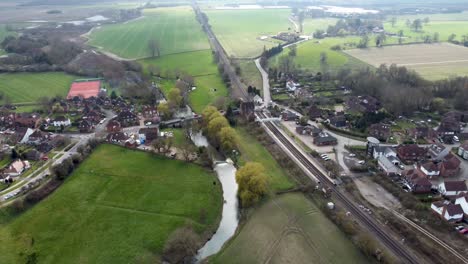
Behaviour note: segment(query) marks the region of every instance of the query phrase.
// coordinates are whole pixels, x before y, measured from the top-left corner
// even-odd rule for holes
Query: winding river
[[[216,232],[213,236],[198,252],[196,258],[196,262],[199,262],[207,257],[216,254],[229,239],[234,235],[238,225],[239,220],[238,211],[238,203],[237,194],[238,186],[235,179],[236,168],[233,164],[226,162],[222,162],[216,165],[214,169],[222,186],[224,203],[222,213],[222,218],[219,226]],[[192,135],[192,140],[196,146],[208,146],[208,142],[206,138],[199,133]]]

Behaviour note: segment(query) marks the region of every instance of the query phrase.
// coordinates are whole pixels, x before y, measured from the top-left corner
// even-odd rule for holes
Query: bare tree
[[[148,47],[151,54],[151,57],[155,58],[160,56],[160,47],[159,42],[155,39],[150,39],[148,42]]]

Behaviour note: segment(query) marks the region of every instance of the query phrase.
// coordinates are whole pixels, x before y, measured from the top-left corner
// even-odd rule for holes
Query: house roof
[[[446,205],[446,209],[447,213],[451,216],[462,214],[464,213],[462,208],[461,205],[457,204],[453,204],[451,203]]]
[[[442,184],[444,184],[446,192],[447,191],[468,191],[467,185],[466,185],[465,181],[446,181]]]
[[[445,201],[438,201],[434,202],[431,204],[439,208],[442,207],[443,207],[447,204],[446,203]]]
[[[421,167],[425,169],[425,170],[430,172],[433,171],[439,171],[440,169],[440,165],[434,162],[430,161],[427,162],[422,164],[421,163]]]
[[[63,116],[58,116],[52,121],[61,122],[69,120],[67,119],[69,118],[67,118]]]
[[[444,159],[442,166],[446,169],[454,170],[459,168],[461,163],[461,162],[456,156],[451,153],[449,153]]]
[[[400,155],[406,156],[410,155],[415,156],[422,156],[426,154],[426,149],[418,146],[419,145],[414,144],[411,144],[407,145],[401,145],[397,147],[397,150]]]

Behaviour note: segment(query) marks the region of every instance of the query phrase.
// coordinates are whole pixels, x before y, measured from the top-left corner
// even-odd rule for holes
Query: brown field
[[[436,44],[420,44],[393,46],[389,46],[381,48],[355,49],[344,51],[348,54],[373,66],[377,67],[384,63],[388,65],[395,63],[399,66],[405,66],[416,71],[423,77],[430,80],[436,80],[454,76],[464,76],[468,75],[468,48],[447,43],[440,43]]]

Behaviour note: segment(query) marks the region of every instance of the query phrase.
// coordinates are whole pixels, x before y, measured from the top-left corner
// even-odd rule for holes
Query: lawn
[[[78,77],[59,72],[51,72],[49,73],[26,73],[4,74],[0,74],[0,91],[4,94],[3,98],[7,97],[14,103],[34,103],[40,98],[45,96],[49,97],[58,96],[66,97],[67,93],[73,80]]]
[[[208,15],[210,24],[214,32],[229,56],[238,57],[254,57],[259,56],[265,47],[268,48],[278,45],[278,41],[269,38],[261,41],[259,37],[275,35],[279,32],[291,30],[294,30],[294,26],[288,19],[291,12],[290,9],[260,9],[258,10],[206,10],[206,14]]]
[[[169,234],[178,227],[190,224],[199,232],[216,229],[220,216],[222,203],[222,192],[219,184],[213,186],[214,174],[198,166],[134,150],[130,150],[110,145],[101,145],[67,180],[62,186],[42,202],[21,215],[8,221],[5,215],[0,215],[0,252],[2,252],[2,263],[26,263],[26,256],[36,252],[39,263],[152,263],[159,262],[159,256]],[[202,209],[206,214],[205,221],[201,220]]]
[[[322,30],[326,31],[329,25],[335,25],[338,20],[339,19],[333,18],[318,18],[310,19],[312,18],[308,18],[304,20],[303,25],[303,34],[307,35],[311,35],[317,30]]]
[[[207,106],[214,103],[220,97],[228,97],[228,91],[220,76],[216,65],[213,61],[211,50],[204,50],[202,51],[197,51],[163,56],[155,59],[145,59],[139,61],[143,66],[146,69],[152,65],[161,69],[162,76],[171,80],[164,80],[160,82],[163,91],[166,95],[170,89],[174,87],[175,83],[175,71],[185,72],[195,77],[196,90],[192,91],[189,97],[191,106],[194,111],[199,113]]]
[[[343,263],[370,263],[343,233],[309,200],[302,194],[295,193],[278,196],[264,204],[254,211],[239,233],[218,255],[213,258],[213,263]]]
[[[271,189],[274,191],[287,189],[294,186],[290,179],[286,176],[286,172],[279,165],[264,146],[260,143],[251,135],[247,132],[245,128],[239,127],[235,127],[239,137],[239,149],[241,153],[240,162],[240,166],[246,162],[258,162],[262,164],[267,170],[268,176],[270,177],[269,181]]]
[[[122,57],[132,59],[150,57],[151,53],[148,47],[149,40],[156,40],[160,46],[161,55],[171,54],[190,51],[208,49],[210,48],[207,38],[200,25],[196,20],[193,10],[189,7],[172,7],[168,8],[145,9],[142,18],[131,21],[127,23],[108,25],[97,28],[91,33],[89,44],[98,47]]]
[[[366,64],[340,51],[331,50],[331,46],[340,45],[343,49],[349,46],[354,46],[360,39],[356,37],[345,37],[343,38],[328,38],[317,40],[313,40],[302,43],[297,46],[297,54],[294,58],[295,64],[300,68],[312,71],[324,71],[324,69],[331,71],[336,71],[342,68],[359,68],[366,67]],[[277,65],[280,57],[288,54],[290,49],[286,48],[282,53],[269,59],[270,65]],[[322,52],[327,55],[327,63],[325,69],[321,64],[320,60]]]

